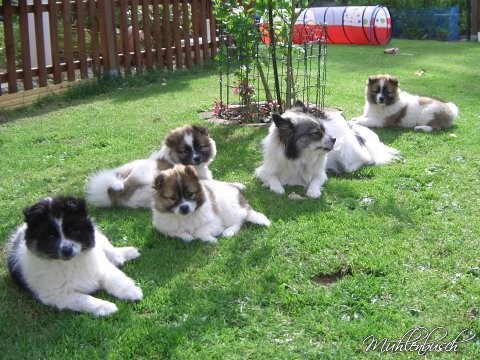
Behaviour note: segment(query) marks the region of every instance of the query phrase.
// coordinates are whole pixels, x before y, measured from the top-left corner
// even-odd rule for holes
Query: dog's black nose
[[[201,162],[201,158],[200,155],[195,155],[193,158],[193,163],[196,165],[200,163]]]
[[[180,213],[184,215],[188,214],[190,211],[190,207],[188,205],[184,204],[179,207]]]
[[[385,101],[385,97],[384,96],[380,96],[379,98],[379,102],[381,102],[381,103]]]
[[[332,137],[331,140],[333,144],[336,142],[336,138],[334,137]]]
[[[61,255],[63,259],[71,259],[69,258],[73,257],[73,247],[70,245],[65,245],[67,246],[63,246],[61,250]]]

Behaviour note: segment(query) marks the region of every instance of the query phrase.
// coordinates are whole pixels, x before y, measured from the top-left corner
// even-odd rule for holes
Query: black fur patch
[[[80,244],[83,250],[89,249],[94,246],[94,227],[92,221],[88,218],[86,210],[85,201],[78,198],[57,196],[58,197],[44,199],[30,207],[24,209],[24,219],[27,225],[25,233],[25,239],[27,247],[38,255],[56,259],[60,256],[58,247],[62,234],[67,238]]]

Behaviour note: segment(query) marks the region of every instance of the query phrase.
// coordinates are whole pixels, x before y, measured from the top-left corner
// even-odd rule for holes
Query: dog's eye
[[[177,200],[177,196],[175,195],[169,195],[171,196],[166,196],[165,198],[172,201],[176,201]]]
[[[185,191],[185,197],[187,198],[191,198],[193,197],[195,193],[189,191]]]

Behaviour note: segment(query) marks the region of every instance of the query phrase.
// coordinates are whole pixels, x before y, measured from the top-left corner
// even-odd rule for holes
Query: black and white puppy
[[[331,170],[337,173],[350,172],[357,170],[365,165],[378,165],[388,163],[399,157],[398,151],[383,144],[375,133],[368,128],[346,122],[340,111],[331,111],[327,114],[313,114],[302,102],[297,101],[292,109],[286,111],[283,115],[273,114],[273,122],[270,127],[268,136],[263,139],[263,163],[256,171],[256,175],[273,191],[280,194],[284,193],[284,185],[300,185],[307,188],[307,197],[318,198],[321,194],[321,189],[327,179],[326,170]]]
[[[137,258],[140,254],[134,247],[114,247],[105,236],[94,224],[87,214],[84,199],[58,196],[53,198],[46,198],[23,210],[25,222],[11,235],[8,247],[8,268],[14,280],[22,287],[32,293],[41,303],[63,309],[90,313],[97,316],[106,316],[118,310],[114,303],[94,297],[90,294],[98,290],[103,290],[120,299],[131,300],[140,300],[143,296],[141,289],[117,267],[123,265],[125,261]]]
[[[321,196],[322,187],[327,179],[326,169],[327,155],[334,147],[336,139],[327,133],[323,124],[317,118],[307,111],[303,103],[297,102],[293,108],[288,110],[282,115],[276,114],[272,115],[273,122],[270,126],[268,135],[262,140],[263,152],[263,164],[256,169],[255,173],[258,178],[275,193],[284,194],[284,185],[299,185],[307,188],[306,196],[313,198],[317,198]]]
[[[365,92],[366,101],[363,115],[352,119],[356,124],[368,127],[396,127],[413,128],[414,130],[428,132],[452,127],[454,121],[458,116],[459,111],[457,106],[451,102],[445,103],[429,97],[414,95],[400,89],[398,79],[392,75],[384,74],[370,76],[367,81]]]
[[[197,239],[215,244],[219,235],[230,237],[238,233],[242,225],[246,221],[262,225],[269,226],[270,222],[264,215],[252,209],[241,193],[237,185],[213,180],[201,180],[193,166],[176,165],[175,167],[161,172],[154,180],[154,199],[152,207],[153,224],[158,231],[168,236],[178,237],[187,242]]]
[[[210,137],[206,128],[199,125],[193,125],[176,128],[167,134],[159,151],[153,153],[149,158],[136,160],[114,169],[102,170],[93,175],[89,180],[86,192],[87,202],[99,207],[106,207],[117,206],[135,208],[148,208],[151,206],[153,178],[161,171],[172,167],[176,164],[194,165],[201,179],[211,179],[212,175],[208,167],[216,154],[216,145],[214,140]]]

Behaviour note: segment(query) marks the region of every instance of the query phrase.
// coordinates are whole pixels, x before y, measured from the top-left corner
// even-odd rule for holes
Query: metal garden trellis
[[[281,50],[285,45],[280,37],[272,42],[266,30],[267,24],[258,24],[258,38],[254,47],[253,55],[236,46],[235,41],[229,34],[221,34],[219,50],[220,83],[220,91],[216,113],[218,117],[243,123],[254,122],[269,122],[271,111],[277,111],[285,108],[284,104],[280,107],[277,99],[272,96],[273,91],[274,75],[272,69],[273,54],[276,54],[281,98],[285,101],[286,95],[286,89],[287,63],[286,52]],[[309,107],[323,112],[326,83],[327,31],[327,25],[323,23],[305,23],[295,24],[293,41],[295,50],[292,59],[292,71],[294,85],[292,89],[292,99],[302,101]],[[272,46],[277,46],[277,51],[272,51]]]

